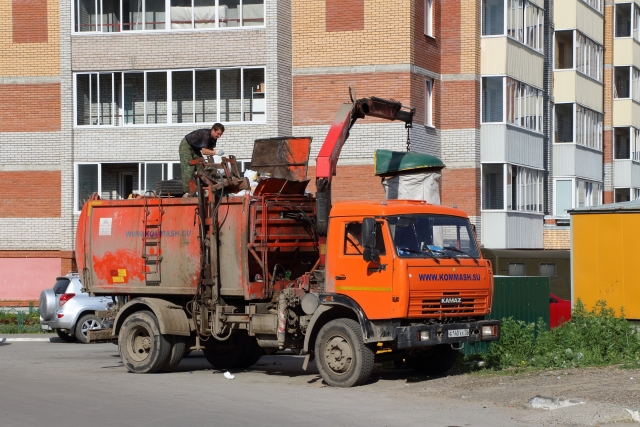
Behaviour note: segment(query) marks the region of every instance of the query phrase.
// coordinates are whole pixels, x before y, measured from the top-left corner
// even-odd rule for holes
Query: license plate
[[[449,338],[456,337],[465,337],[469,336],[469,330],[467,329],[458,329],[456,330],[448,330],[448,336]]]

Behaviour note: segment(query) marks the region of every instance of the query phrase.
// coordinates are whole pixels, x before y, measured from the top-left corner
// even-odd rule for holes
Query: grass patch
[[[486,363],[486,367],[496,369],[531,368],[567,368],[593,366],[620,365],[628,367],[640,367],[640,334],[636,328],[625,319],[623,309],[620,316],[616,318],[614,309],[608,307],[604,301],[599,301],[593,309],[587,311],[581,300],[575,304],[571,321],[551,330],[547,330],[546,325],[541,321],[536,324],[517,321],[511,318],[503,319],[500,340],[492,343],[486,354],[480,356]]]
[[[15,312],[17,311],[4,312],[0,311],[0,334],[34,333],[41,333],[39,310],[33,310],[30,312],[27,311],[23,312]]]

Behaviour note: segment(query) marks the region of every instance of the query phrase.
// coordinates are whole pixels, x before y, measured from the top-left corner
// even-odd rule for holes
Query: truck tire
[[[68,333],[60,329],[55,329],[56,333],[61,340],[68,343],[73,343],[77,342],[77,337],[73,334]]]
[[[249,359],[251,352],[251,342],[247,335],[234,334],[229,339],[230,343],[224,342],[220,342],[207,347],[203,349],[204,356],[211,365],[216,369],[221,370],[237,368],[243,368]]]
[[[186,345],[184,337],[175,335],[168,335],[171,347],[171,351],[170,356],[166,363],[160,370],[160,372],[173,372],[180,362],[185,355],[186,351]]]
[[[118,337],[118,345],[121,358],[128,371],[135,373],[152,373],[156,372],[165,366],[171,355],[171,345],[168,336],[161,334],[156,316],[152,312],[144,310],[136,312],[130,315],[124,322],[120,330]]]
[[[443,344],[441,345],[437,345],[422,353],[417,358],[406,359],[407,366],[417,372],[430,375],[439,375],[443,374],[453,367],[459,354],[459,351],[452,349],[449,344]]]
[[[247,368],[256,364],[265,353],[263,349],[258,344],[255,338],[249,337],[251,344],[247,359],[239,368]]]
[[[102,320],[93,314],[88,314],[81,317],[78,321],[75,328],[75,335],[78,341],[82,343],[88,343],[87,331],[91,329],[100,329],[101,327]]]
[[[168,180],[160,181],[156,183],[156,196],[169,196],[180,197],[184,195],[184,193],[182,185],[182,181],[178,179]]]
[[[323,379],[328,385],[338,387],[350,387],[360,385],[366,382],[370,377],[373,367],[375,355],[371,348],[364,344],[360,324],[356,320],[342,318],[330,321],[321,328],[317,336],[315,344],[315,352],[316,364]]]

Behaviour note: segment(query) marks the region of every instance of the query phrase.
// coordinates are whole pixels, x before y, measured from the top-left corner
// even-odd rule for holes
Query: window
[[[556,216],[562,216],[567,215],[567,211],[571,209],[573,204],[573,200],[572,191],[573,184],[572,180],[556,180],[555,183],[555,204],[554,202]]]
[[[509,263],[508,266],[508,275],[511,276],[525,276],[525,264],[523,263]]]
[[[483,0],[482,5],[482,35],[504,35],[504,14],[505,0]]]
[[[603,47],[585,36],[581,32],[576,32],[576,52],[575,56],[576,60],[576,70],[598,81],[602,81],[603,59]]]
[[[619,3],[615,5],[615,37],[631,37],[632,33],[633,10],[634,8],[632,3],[623,4]]]
[[[573,116],[574,104],[555,104],[555,111],[554,138],[556,143],[573,142]]]
[[[631,159],[631,128],[614,128],[614,159]]]
[[[576,180],[576,207],[583,207],[596,206],[600,204],[600,194],[602,185],[599,183],[589,182],[591,181]]]
[[[358,255],[362,256],[364,249],[362,245],[362,222],[352,222],[345,224],[344,247],[344,255]],[[382,222],[376,222],[376,249],[378,249],[380,255],[386,255],[386,250],[384,242],[384,237],[382,229]]]
[[[506,164],[482,164],[482,210],[504,210],[506,198],[506,209],[516,211],[542,212],[544,198],[543,191],[544,171]]]
[[[403,257],[422,258],[445,257],[478,257],[479,253],[469,221],[463,218],[440,215],[413,214],[393,216],[387,218],[392,239],[398,256]]]
[[[487,210],[504,209],[504,164],[482,164],[482,209]]]
[[[433,79],[427,79],[425,82],[425,116],[424,121],[425,125],[429,126],[433,126],[433,83],[434,83]]]
[[[266,94],[264,90],[265,68],[218,69],[203,70],[89,73],[75,75],[75,90],[76,126],[160,125],[187,123],[242,122],[266,122]]]
[[[507,0],[507,35],[511,38],[520,42],[542,53],[544,48],[543,38],[544,36],[543,31],[544,17],[543,10],[536,6],[528,0]]]
[[[603,117],[603,115],[578,104],[575,104],[576,114],[575,143],[598,150],[602,150]]]
[[[615,188],[614,191],[614,202],[617,203],[623,202],[627,202],[631,200],[631,189],[629,188]]]
[[[554,36],[555,42],[555,60],[554,65],[555,69],[573,69],[573,39],[574,31],[557,31]]]
[[[238,27],[263,26],[265,13],[264,0],[73,0],[74,8],[74,33],[110,33],[128,31],[152,31],[193,30]]]
[[[556,264],[554,263],[540,263],[539,266],[539,276],[548,277],[555,277],[556,275]]]
[[[433,37],[433,0],[424,0],[424,34],[428,36]]]
[[[507,77],[506,80],[506,122],[510,124],[541,133],[543,129],[543,91]]]
[[[594,9],[601,13],[602,13],[602,5],[604,0],[582,0],[582,1],[590,6]]]
[[[74,193],[75,211],[80,211],[85,203],[92,194],[98,193],[102,199],[109,200],[125,199],[131,194],[143,194],[147,191],[155,191],[157,182],[181,177],[180,162],[141,162],[139,163],[82,163],[76,164]]]
[[[543,208],[543,184],[544,172],[528,168],[517,166],[507,165],[507,209],[511,210],[537,212],[542,212]]]
[[[628,99],[630,98],[637,102],[640,102],[640,70],[634,67],[614,67],[614,98],[623,99]]]
[[[495,122],[503,122],[503,77],[482,77],[482,118],[484,123]]]

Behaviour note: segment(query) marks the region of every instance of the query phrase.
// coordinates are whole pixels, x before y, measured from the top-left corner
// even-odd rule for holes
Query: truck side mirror
[[[364,218],[362,226],[362,244],[364,249],[363,254],[363,259],[366,261],[370,261],[379,262],[379,250],[375,248],[376,242],[376,225],[375,218]]]

